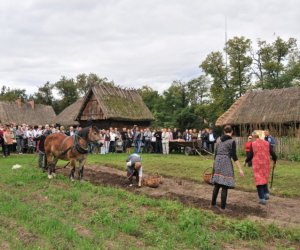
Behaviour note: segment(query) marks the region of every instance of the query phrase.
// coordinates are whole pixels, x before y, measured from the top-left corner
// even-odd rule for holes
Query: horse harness
[[[71,136],[73,140],[73,145],[69,147],[65,150],[62,150],[64,145],[64,144],[69,137],[68,135],[63,141],[61,145],[61,154],[58,156],[60,157],[66,154],[71,150],[75,150],[80,154],[87,154],[88,152],[88,148],[84,148],[80,145],[79,141],[79,137],[80,138],[84,139],[83,138],[76,134],[75,134]]]

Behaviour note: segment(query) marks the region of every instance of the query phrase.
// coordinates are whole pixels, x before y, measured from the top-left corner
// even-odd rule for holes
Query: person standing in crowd
[[[149,128],[146,128],[145,132],[144,130],[144,151],[145,153],[149,153],[150,148],[151,144],[151,140],[152,134]]]
[[[109,134],[110,138],[109,151],[110,152],[114,153],[115,151],[115,146],[116,136],[115,132],[111,126]]]
[[[178,132],[177,128],[174,128],[172,133],[173,139],[173,140],[177,140],[178,138],[178,134],[179,130]]]
[[[156,153],[157,149],[156,148],[156,137],[155,136],[156,130],[154,129],[151,134],[151,144],[153,151],[152,149],[152,153]]]
[[[131,129],[127,129],[126,138],[126,151],[129,155],[131,147],[132,146],[133,138],[133,134]]]
[[[34,134],[33,127],[31,126],[29,126],[29,130],[28,128],[26,136],[27,137],[28,153],[34,153],[35,150],[35,146],[36,144],[34,140]]]
[[[42,135],[43,131],[43,129],[42,125],[38,125],[35,131],[34,142],[35,140],[36,148],[36,152],[39,152],[39,147],[40,141],[35,139],[38,138]]]
[[[214,186],[211,205],[216,207],[216,203],[220,187],[222,189],[221,196],[221,209],[225,210],[227,199],[228,189],[235,187],[234,172],[233,164],[231,160],[232,158],[239,170],[240,177],[244,177],[244,174],[237,156],[236,149],[236,142],[232,138],[233,131],[231,126],[227,125],[224,129],[224,135],[220,139],[220,143],[218,143],[216,148],[213,169],[213,173],[211,181]]]
[[[104,136],[104,142],[105,152],[106,154],[109,153],[110,145],[110,131],[108,130],[106,130],[106,132]]]
[[[35,141],[37,141],[39,146],[38,149],[38,167],[42,169],[44,171],[46,171],[47,165],[46,167],[45,156],[45,149],[44,144],[46,137],[52,133],[48,124],[46,124],[44,129],[41,134],[40,132],[35,139]]]
[[[170,136],[169,133],[166,128],[164,128],[162,134],[161,139],[162,137],[162,144],[163,154],[169,154],[169,140]]]
[[[210,127],[208,130],[208,148],[210,152],[214,154],[214,150],[216,139],[216,135],[214,134],[212,129]]]
[[[140,155],[139,155],[135,153],[128,156],[128,157],[126,161],[127,171],[127,176],[129,180],[129,186],[132,186],[133,184],[133,176],[136,176],[136,180],[138,184],[138,187],[141,187],[142,179],[142,175],[143,171],[142,166],[142,161]]]
[[[271,144],[264,140],[260,139],[258,135],[253,131],[252,136],[254,140],[250,148],[250,153],[246,160],[245,159],[245,164],[252,160],[252,167],[256,186],[259,198],[259,204],[265,205],[267,200],[269,199],[269,195],[268,184],[270,173],[270,157],[271,155],[275,166],[277,159],[277,157],[275,153]]]
[[[208,129],[206,128],[202,130],[201,136],[202,146],[204,149],[208,149],[208,144],[209,138]]]
[[[264,133],[265,136],[264,140],[269,142],[273,150],[274,152],[275,150],[275,141],[274,137],[271,136],[269,130],[265,130]]]
[[[4,157],[6,157],[10,156],[10,155],[12,148],[13,143],[12,134],[13,132],[11,128],[8,127],[10,126],[6,126],[3,134],[4,145],[3,149]]]
[[[13,139],[12,152],[15,153],[17,152],[17,128],[16,123],[11,123],[11,127],[13,132]]]
[[[134,130],[135,131],[133,136],[134,148],[134,153],[140,153],[142,141],[142,135],[140,131],[138,126],[136,126]]]
[[[21,154],[23,153],[24,145],[24,131],[23,126],[19,125],[18,124],[16,133],[17,145],[17,153]]]
[[[183,133],[183,137],[184,141],[188,141],[189,140],[189,136],[188,133],[189,135],[188,130],[187,128]]]
[[[75,133],[73,125],[72,127],[71,125],[66,133],[67,136],[73,136]]]
[[[121,134],[120,132],[122,141],[123,152],[126,152],[126,143],[127,133],[127,129],[124,127],[122,130]]]
[[[245,150],[247,159],[249,156],[250,158],[250,153],[252,142],[252,137],[251,135],[247,137],[249,138],[248,139],[245,145]],[[249,166],[247,167],[252,167],[252,161],[248,161],[247,165]]]
[[[194,129],[191,131],[192,141],[195,142],[196,142],[198,137],[198,134],[196,129]]]
[[[156,132],[155,131],[154,135],[156,138],[156,153],[162,153],[162,131],[158,128]]]

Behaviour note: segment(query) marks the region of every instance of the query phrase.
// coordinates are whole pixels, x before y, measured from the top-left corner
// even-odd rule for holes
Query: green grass
[[[216,215],[208,211],[187,207],[178,202],[164,199],[153,199],[138,195],[119,189],[101,186],[95,186],[89,183],[71,182],[65,177],[60,175],[55,179],[49,181],[46,176],[32,164],[32,156],[13,156],[13,157],[0,160],[1,169],[0,182],[0,249],[7,245],[12,249],[222,249],[225,245],[235,249],[268,249],[270,245],[281,249],[295,249],[300,242],[300,230],[280,228],[274,225],[265,225],[247,220],[237,220]],[[174,156],[176,160],[172,160],[174,164],[168,164],[163,156],[145,156],[143,158],[147,171],[155,171],[159,168],[164,169],[165,174],[172,175],[171,168],[186,168],[185,164],[195,169],[200,165],[204,168],[212,160],[207,160],[201,165],[201,158],[195,157]],[[115,164],[120,168],[124,168],[124,155],[106,156],[90,156],[89,163],[98,162],[110,164]],[[195,174],[191,176],[184,171],[177,170],[175,175],[193,179],[198,178]],[[14,170],[10,168],[17,163],[23,165],[21,169]],[[166,164],[160,166],[159,162]]]
[[[203,172],[208,168],[208,172],[212,168],[213,162],[213,156],[188,156],[176,154],[167,155],[167,156],[159,154],[142,154],[143,168],[146,173],[155,173],[157,172],[162,175],[189,179],[198,182],[203,182]],[[274,174],[273,188],[271,190],[272,194],[288,197],[300,197],[300,183],[299,179],[300,175],[300,163],[280,160],[277,164]],[[124,170],[125,170],[125,161],[128,155],[124,154],[108,154],[106,155],[89,155],[88,160],[88,164],[96,164],[109,166]],[[237,189],[240,189],[248,191],[256,191],[253,175],[252,168],[247,167],[243,167],[245,178],[240,178],[236,170],[236,181]],[[241,156],[239,162],[243,165],[245,158]]]

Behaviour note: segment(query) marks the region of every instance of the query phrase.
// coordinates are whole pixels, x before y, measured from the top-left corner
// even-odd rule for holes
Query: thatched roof
[[[222,115],[217,119],[216,124],[218,126],[222,126],[228,124],[234,125],[247,124],[280,124],[294,122],[300,122],[300,87],[289,88],[268,90],[251,91],[241,97]]]
[[[56,123],[67,126],[74,125],[79,125],[78,121],[75,120],[76,117],[80,108],[81,107],[83,102],[83,98],[81,98],[77,100],[77,101],[66,108],[59,114],[57,115],[55,119],[55,123]]]
[[[0,123],[4,124],[8,124],[14,122],[17,124],[21,124],[25,123],[32,126],[37,125],[43,125],[49,123],[53,123],[56,115],[52,107],[47,105],[28,103],[23,103],[19,100],[15,102],[7,101],[0,101]]]
[[[151,112],[145,104],[142,99],[137,90],[132,90],[124,89],[117,87],[102,85],[98,85],[92,87],[89,91],[85,97],[83,104],[80,109],[77,116],[77,120],[79,120],[87,104],[92,96],[94,95],[103,114],[103,119],[117,120],[136,121],[148,121],[155,120]]]

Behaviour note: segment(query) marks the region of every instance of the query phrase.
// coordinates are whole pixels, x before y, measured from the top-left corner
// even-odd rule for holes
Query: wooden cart
[[[211,153],[202,147],[202,143],[201,140],[193,141],[180,141],[174,140],[176,141],[170,141],[169,144],[170,152],[173,150],[178,152],[182,152],[186,155],[190,155],[197,154],[202,155],[211,154]]]

